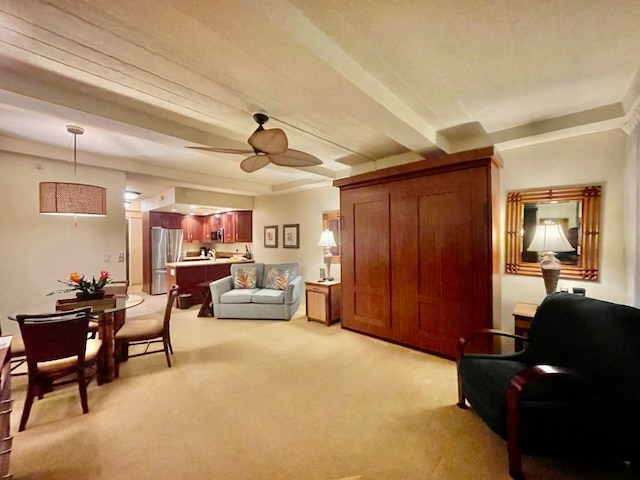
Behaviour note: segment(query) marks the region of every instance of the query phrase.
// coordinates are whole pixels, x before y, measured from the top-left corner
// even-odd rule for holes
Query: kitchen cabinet
[[[181,227],[183,231],[183,242],[187,243],[198,242],[203,241],[203,224],[206,219],[206,217],[191,215],[183,215],[181,222]],[[207,242],[210,240],[206,240]]]
[[[499,264],[497,240],[491,233],[496,231],[498,179],[500,160],[490,147],[467,152],[427,157],[422,161],[334,181],[334,186],[340,187],[341,241],[342,327],[449,357],[456,357],[458,339],[478,329],[493,328],[499,305]]]
[[[252,211],[233,211],[231,212],[226,212],[220,215],[221,226],[224,230],[224,243],[245,242],[252,242]]]
[[[233,243],[235,240],[235,216],[234,212],[226,212],[221,215],[221,226],[224,230],[224,234],[223,243]]]
[[[157,227],[168,228],[173,228],[178,229],[182,228],[181,222],[182,220],[182,215],[175,213],[159,212],[155,212],[151,211],[153,212],[149,212],[149,228]]]
[[[198,217],[201,225],[201,229],[200,242],[207,243],[211,241],[212,223],[211,219],[214,216],[210,215],[208,216],[202,216]]]
[[[235,217],[235,242],[252,242],[252,211],[234,211]]]

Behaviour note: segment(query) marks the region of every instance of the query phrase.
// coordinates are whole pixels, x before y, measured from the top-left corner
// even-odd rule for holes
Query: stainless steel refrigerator
[[[181,229],[168,229],[154,226],[151,230],[151,267],[152,273],[151,294],[155,295],[160,294],[167,293],[166,278],[167,268],[166,264],[180,261],[183,242],[183,233]]]

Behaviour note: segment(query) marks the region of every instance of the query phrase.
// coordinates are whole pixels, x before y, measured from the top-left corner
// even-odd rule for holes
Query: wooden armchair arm
[[[490,335],[495,336],[499,336],[527,341],[529,340],[525,337],[508,332],[500,330],[494,329],[481,329],[474,332],[467,337],[461,337],[458,342],[458,361],[463,357],[465,350],[467,344],[476,337]]]
[[[477,337],[490,335],[493,336],[499,336],[516,339],[520,339],[524,341],[528,341],[527,338],[504,331],[495,329],[481,329],[474,332],[466,338],[461,337],[458,342],[458,353],[456,361],[457,365],[458,398],[457,406],[461,408],[467,408],[462,386],[462,380],[460,372],[461,362],[464,356],[466,345],[472,340]]]
[[[579,372],[569,368],[546,365],[536,365],[521,371],[512,378],[507,391],[507,441],[509,468],[510,475],[515,479],[524,479],[521,462],[520,443],[520,412],[521,398],[524,387],[529,384],[533,383],[544,377],[570,375],[577,375]]]

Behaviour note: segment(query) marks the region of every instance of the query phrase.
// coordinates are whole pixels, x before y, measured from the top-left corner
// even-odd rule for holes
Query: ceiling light
[[[106,216],[106,191],[104,187],[76,183],[56,182],[41,182],[39,186],[40,196],[40,214],[83,216]],[[77,170],[77,135],[81,135],[85,132],[82,127],[67,125],[67,131],[73,135],[73,150],[74,178]]]
[[[129,201],[136,200],[137,198],[140,194],[140,192],[132,191],[125,191],[124,194],[124,199]]]

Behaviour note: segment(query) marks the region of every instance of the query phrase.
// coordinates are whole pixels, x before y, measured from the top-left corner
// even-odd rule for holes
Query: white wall
[[[558,288],[584,287],[588,296],[618,303],[626,303],[626,282],[623,228],[623,196],[624,180],[623,175],[626,141],[626,135],[620,130],[610,131],[559,140],[501,152],[505,165],[501,173],[501,238],[502,252],[501,271],[504,272],[505,214],[507,191],[557,186],[603,184],[602,213],[600,239],[600,280],[595,282],[559,279]],[[542,278],[520,275],[502,274],[502,325],[497,327],[513,332],[512,310],[517,302],[538,303],[544,299],[545,292]]]
[[[56,298],[67,297],[71,294],[45,296],[48,292],[64,287],[55,280],[66,280],[71,271],[98,276],[101,270],[108,270],[116,278],[125,278],[126,273],[125,262],[118,262],[119,252],[125,252],[126,240],[126,226],[123,198],[125,186],[125,173],[79,165],[75,179],[71,163],[0,152],[0,249],[3,257],[0,278],[0,322],[4,333],[18,331],[17,324],[6,319],[8,314],[17,312],[29,305],[50,304],[53,311]],[[39,185],[40,181],[66,181],[99,185],[107,188],[107,217],[78,217],[74,227],[74,217],[39,215]],[[103,261],[104,254],[110,254],[111,261],[107,263]]]
[[[298,262],[301,275],[307,280],[319,278],[319,269],[324,266],[323,253],[323,248],[317,246],[322,230],[322,216],[323,212],[340,210],[339,189],[331,186],[279,196],[264,196],[258,197],[254,200],[253,223],[253,250],[255,261],[267,263]],[[282,248],[283,224],[299,224],[299,249],[287,248]],[[264,248],[264,226],[278,225],[278,248]],[[331,264],[331,274],[335,279],[340,279],[340,264]]]

